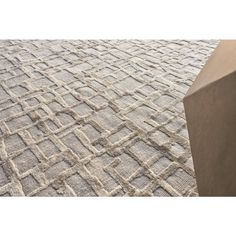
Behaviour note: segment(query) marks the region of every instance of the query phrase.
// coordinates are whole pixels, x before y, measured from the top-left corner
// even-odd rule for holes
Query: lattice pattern
[[[84,41],[0,41],[0,196],[155,196],[196,196],[197,192],[185,121],[182,98],[208,57],[217,45],[217,41],[144,41],[140,40]]]

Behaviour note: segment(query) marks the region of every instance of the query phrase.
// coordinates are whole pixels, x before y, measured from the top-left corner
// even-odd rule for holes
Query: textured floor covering
[[[90,41],[34,41],[0,41],[0,196],[163,196],[196,196],[197,192],[185,121],[182,98],[211,53],[217,45],[217,41]]]

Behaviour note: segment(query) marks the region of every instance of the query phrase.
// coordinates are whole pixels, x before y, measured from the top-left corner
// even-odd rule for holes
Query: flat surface
[[[211,56],[208,61],[207,67],[203,68],[203,70],[199,74],[191,87],[188,92],[187,95],[188,96],[192,94],[218,80],[236,71],[236,40],[222,40],[218,45],[218,46],[214,52]]]
[[[0,41],[0,48],[0,195],[5,196],[167,196],[197,196],[197,191],[187,133],[182,100],[189,87],[217,44],[217,41],[71,41],[39,41]]]

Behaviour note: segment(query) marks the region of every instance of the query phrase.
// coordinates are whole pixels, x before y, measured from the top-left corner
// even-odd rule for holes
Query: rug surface
[[[0,45],[0,196],[198,196],[182,101],[183,97],[219,41],[182,41],[128,40],[53,40],[18,40],[8,41],[1,40]]]

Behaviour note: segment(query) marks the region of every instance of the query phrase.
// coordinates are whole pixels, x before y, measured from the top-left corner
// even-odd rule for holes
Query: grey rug
[[[182,101],[183,97],[209,56],[217,45],[217,41],[154,41],[130,40],[46,41],[25,41],[16,40],[12,41],[0,41],[0,196],[197,196],[197,191]]]

